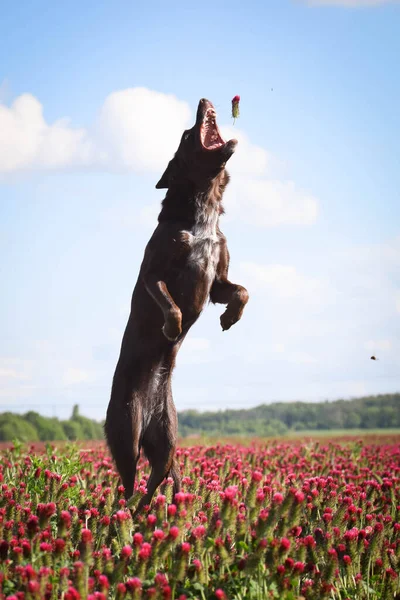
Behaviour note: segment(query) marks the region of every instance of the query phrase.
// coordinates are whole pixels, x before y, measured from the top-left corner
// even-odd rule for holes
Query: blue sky
[[[172,387],[178,409],[239,408],[277,400],[318,400],[400,390],[400,222],[399,81],[398,74],[400,5],[395,2],[330,0],[300,1],[272,0],[265,2],[214,2],[210,5],[188,2],[124,2],[14,3],[2,8],[0,24],[0,273],[3,284],[0,299],[0,410],[37,411],[66,418],[77,401],[83,413],[101,420],[108,402],[111,380],[145,244],[154,229],[163,192],[153,188],[176,147],[183,128],[192,124],[199,98],[208,97],[217,107],[219,122],[227,136],[239,138],[238,150],[228,165],[232,178],[225,197],[226,214],[221,223],[231,251],[231,279],[246,286],[252,296],[241,323],[222,335],[218,318],[224,307],[209,306],[193,328],[180,353]],[[233,127],[229,100],[237,93],[241,96],[241,117]]]

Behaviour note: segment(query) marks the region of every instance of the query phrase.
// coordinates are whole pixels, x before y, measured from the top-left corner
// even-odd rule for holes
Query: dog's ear
[[[156,185],[156,189],[169,189],[170,185],[173,180],[176,169],[176,161],[175,157],[170,160],[167,167],[162,176]]]

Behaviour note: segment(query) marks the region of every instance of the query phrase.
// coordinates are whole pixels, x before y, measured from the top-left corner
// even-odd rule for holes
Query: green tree
[[[0,415],[0,441],[10,441],[17,439],[22,442],[37,441],[39,440],[38,432],[33,425],[25,420],[22,416],[8,412]]]
[[[62,424],[67,439],[73,441],[77,441],[85,439],[83,431],[81,426],[79,422],[71,420],[63,421]]]
[[[25,420],[33,425],[36,428],[40,441],[52,441],[56,440],[59,441],[67,439],[65,432],[60,422],[55,418],[46,418],[33,411],[30,411],[24,415]]]

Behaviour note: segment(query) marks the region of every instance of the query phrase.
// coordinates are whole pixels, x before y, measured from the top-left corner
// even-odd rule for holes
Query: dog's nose
[[[202,98],[199,102],[197,113],[196,121],[200,121],[203,119],[206,112],[209,108],[213,108],[213,106],[211,102],[207,99],[206,98]]]
[[[212,102],[206,98],[202,98],[199,102],[199,106],[202,110],[206,110],[209,108],[214,108]]]

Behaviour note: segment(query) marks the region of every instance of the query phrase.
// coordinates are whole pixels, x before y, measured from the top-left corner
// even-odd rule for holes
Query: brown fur
[[[159,223],[146,248],[137,283],[133,292],[130,315],[123,337],[119,359],[115,371],[105,425],[105,432],[108,444],[125,488],[125,495],[128,500],[133,494],[137,460],[142,447],[152,468],[147,485],[147,493],[140,499],[135,515],[151,502],[154,492],[166,476],[170,475],[174,482],[174,494],[180,490],[180,469],[175,457],[177,434],[177,416],[171,389],[171,377],[177,353],[189,329],[198,318],[208,300],[228,306],[220,319],[222,330],[227,330],[240,319],[248,297],[246,289],[228,281],[229,255],[225,238],[218,226],[219,215],[223,212],[221,199],[229,178],[224,166],[236,147],[236,140],[232,140],[215,150],[205,150],[200,141],[200,126],[211,103],[203,98],[199,104],[195,126],[183,134],[179,148],[156,187],[168,189],[158,219]]]

